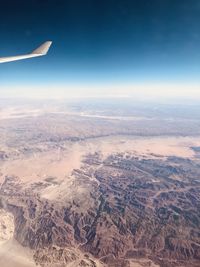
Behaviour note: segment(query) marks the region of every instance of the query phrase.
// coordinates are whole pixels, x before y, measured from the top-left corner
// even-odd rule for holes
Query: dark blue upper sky
[[[151,81],[155,82],[178,81],[200,81],[200,0],[194,0],[63,0],[7,0],[0,2],[0,55],[4,56],[27,52],[33,49],[46,40],[53,40],[53,45],[48,57],[40,58],[0,65],[0,78],[2,84],[40,84],[78,82],[82,83],[87,82],[97,83],[106,82],[136,82]]]

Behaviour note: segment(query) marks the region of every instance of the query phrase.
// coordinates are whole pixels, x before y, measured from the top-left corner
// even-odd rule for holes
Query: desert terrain
[[[0,233],[0,265],[7,267],[21,266],[26,267],[36,266],[47,267],[81,266],[96,267],[139,267],[150,266],[154,267],[199,266],[200,258],[200,137],[199,106],[188,107],[165,105],[139,106],[132,103],[116,105],[116,103],[73,102],[69,103],[15,103],[4,100],[0,102]]]

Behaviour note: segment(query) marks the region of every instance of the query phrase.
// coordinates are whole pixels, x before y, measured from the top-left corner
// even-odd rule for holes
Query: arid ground
[[[154,104],[146,107],[127,103],[116,108],[116,103],[108,104],[94,103],[90,100],[87,104],[83,102],[45,104],[41,103],[30,103],[26,104],[3,101],[0,106],[0,257],[0,265],[8,267],[54,266],[125,267],[139,267],[150,266],[154,267],[199,266],[200,256],[200,135],[199,110],[197,106],[185,108],[181,106],[161,105],[155,110]]]

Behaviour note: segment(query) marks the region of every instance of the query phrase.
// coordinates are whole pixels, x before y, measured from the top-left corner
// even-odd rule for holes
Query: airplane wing
[[[0,57],[0,63],[2,63],[14,61],[26,59],[36,57],[42,56],[46,55],[52,43],[51,41],[48,41],[44,43],[36,49],[35,50],[28,54],[14,56],[8,57]]]

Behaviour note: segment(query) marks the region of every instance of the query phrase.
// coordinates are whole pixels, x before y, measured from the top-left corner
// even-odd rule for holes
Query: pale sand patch
[[[45,179],[49,177],[55,177],[59,180],[62,180],[65,176],[70,175],[73,169],[80,168],[83,151],[81,151],[79,144],[75,144],[70,147],[65,151],[59,149],[51,150],[47,152],[35,153],[25,158],[4,162],[1,167],[1,172],[5,177],[5,175],[12,176],[12,175],[17,176],[24,182],[37,182]],[[3,178],[3,176],[0,177]]]
[[[144,155],[148,155],[152,153],[157,154],[161,156],[168,156],[187,157],[191,158],[195,155],[194,151],[189,147],[194,146],[200,146],[200,137],[151,137],[119,136],[114,137],[109,137],[101,138],[93,140],[92,144],[89,143],[90,150],[95,150],[100,151],[106,156],[112,153],[123,152],[130,152],[135,153],[139,155],[143,154]],[[93,147],[94,145],[95,149]]]
[[[111,154],[118,153],[132,153],[136,155],[136,156],[141,155],[145,155],[149,157],[152,153],[161,156],[168,156],[187,157],[192,158],[196,153],[189,147],[194,146],[200,146],[200,137],[149,137],[127,136],[112,136],[110,137],[104,137],[96,138],[89,140],[79,142],[79,146],[83,148],[81,150],[85,152],[85,154],[90,153],[100,152],[105,158]]]
[[[81,114],[76,114],[79,115],[81,117],[95,118],[111,120],[129,121],[148,120],[154,120],[154,118],[143,117],[139,116],[113,116],[99,115],[87,114],[83,112],[79,113]]]
[[[7,241],[11,239],[12,239],[14,232],[14,218],[12,214],[8,212],[7,213],[4,209],[0,209],[0,246]]]
[[[87,186],[87,177],[84,185],[77,184],[76,179],[72,174],[73,169],[81,169],[83,157],[90,153],[100,152],[103,158],[115,153],[129,153],[135,156],[140,156],[155,157],[154,154],[164,157],[173,156],[189,158],[193,158],[195,156],[195,152],[189,147],[194,146],[200,146],[200,137],[148,137],[126,136],[113,136],[111,137],[104,137],[89,139],[82,141],[65,143],[65,149],[58,148],[44,152],[30,154],[30,156],[25,157],[14,160],[9,160],[1,163],[1,168],[0,172],[3,174],[0,178],[2,183],[6,175],[12,176],[10,175],[18,176],[24,184],[24,187],[29,187],[30,184],[42,181],[49,177],[53,177],[60,183],[50,186],[40,193],[47,198],[54,199],[59,196],[59,198],[65,196],[69,198],[75,195],[85,195],[88,191]]]
[[[138,155],[148,155],[152,153],[162,156],[171,156],[186,157],[190,158],[195,156],[195,152],[189,147],[194,146],[200,146],[200,137],[147,137],[115,136],[112,137],[96,138],[74,143],[67,143],[66,150],[57,149],[51,150],[47,152],[35,153],[29,156],[15,160],[3,162],[1,166],[1,172],[5,175],[12,175],[19,176],[22,181],[37,181],[46,178],[50,176],[55,177],[60,180],[70,175],[73,169],[79,169],[81,165],[82,157],[89,153],[101,152],[105,157],[113,153],[128,152]]]
[[[36,267],[36,265],[33,260],[32,255],[32,254],[28,249],[24,248],[18,244],[15,240],[12,239],[0,245],[0,266],[3,267]]]
[[[27,249],[26,249],[21,246],[13,239],[14,229],[14,218],[12,214],[2,209],[0,211],[0,266],[3,267],[35,267],[34,261],[33,261],[31,252]]]
[[[194,151],[189,147],[194,146],[200,146],[200,138],[196,137],[149,137],[151,138],[144,137],[116,136],[112,137],[97,138],[90,140],[82,141],[78,143],[74,147],[74,151],[72,145],[72,151],[76,154],[78,150],[80,156],[75,159],[81,161],[83,155],[90,153],[100,152],[103,156],[104,159],[111,154],[116,153],[130,153],[137,156],[141,155],[150,157],[152,153],[163,157],[172,156],[191,158],[195,156]],[[66,175],[62,183],[59,185],[54,186],[44,189],[42,196],[51,200],[56,199],[62,199],[64,198],[70,200],[74,199],[74,195],[83,199],[84,194],[87,201],[86,195],[89,189],[87,185],[87,177],[84,184],[76,183],[76,177],[70,175]],[[81,166],[81,162],[77,162],[77,166]]]

